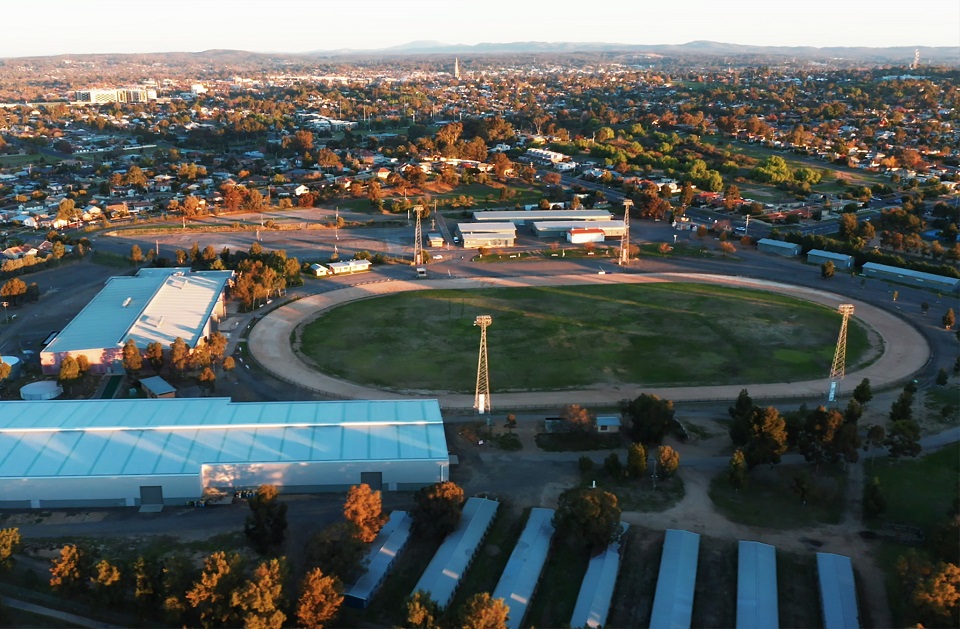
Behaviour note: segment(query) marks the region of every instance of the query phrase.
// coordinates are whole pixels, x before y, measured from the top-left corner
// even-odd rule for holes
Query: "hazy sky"
[[[425,39],[450,44],[527,41],[647,44],[678,44],[696,40],[761,45],[860,46],[960,46],[960,3],[956,0],[918,0],[894,4],[862,0],[608,0],[600,2],[577,0],[482,0],[478,2],[425,0],[365,0],[350,2],[335,0],[288,1],[216,0],[40,0],[36,2],[5,0],[0,7],[4,27],[0,42],[0,57],[86,53],[196,51],[221,48],[256,51],[299,52],[345,48],[377,49]]]

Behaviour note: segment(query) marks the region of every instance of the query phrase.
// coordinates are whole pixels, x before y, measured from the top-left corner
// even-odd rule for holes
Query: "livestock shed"
[[[473,216],[474,222],[510,222],[518,226],[530,225],[535,221],[599,221],[608,222],[614,217],[609,211],[584,209],[578,210],[538,210],[492,210],[474,211]]]
[[[457,227],[462,239],[463,248],[493,247],[491,246],[501,247],[514,246],[516,238],[516,226],[510,222],[484,222],[482,223],[460,223]]]
[[[413,489],[448,479],[449,457],[438,401],[428,400],[235,403],[227,398],[88,400],[0,402],[0,507],[15,508],[101,507],[182,504],[209,491],[227,493],[273,483],[288,493],[341,491],[360,483],[389,490]]]
[[[624,220],[592,221],[586,221],[570,220],[566,221],[554,220],[552,221],[537,221],[532,223],[532,228],[534,235],[540,238],[566,238],[568,232],[579,229],[602,230],[604,238],[622,237],[626,231]]]
[[[864,275],[868,277],[894,281],[944,292],[960,292],[960,278],[946,276],[916,271],[898,267],[868,262],[863,265],[862,270]]]
[[[828,262],[832,262],[837,270],[851,270],[854,265],[854,257],[849,255],[836,253],[823,250],[810,250],[807,254],[807,262],[813,264],[822,264]]]
[[[800,255],[802,247],[798,244],[767,238],[763,238],[758,241],[758,250],[765,253],[770,253],[786,257],[796,257]]]
[[[852,563],[849,557],[830,553],[817,553],[817,562],[820,599],[825,629],[859,629],[860,622]]]
[[[691,624],[692,608],[694,599],[700,536],[692,532],[671,529],[666,531],[650,624],[650,629],[672,629],[689,628]]]
[[[757,542],[747,541],[740,541],[738,550],[737,629],[777,629],[779,625],[776,559],[776,550],[773,546]]]
[[[365,572],[344,594],[345,602],[352,607],[365,608],[376,594],[396,560],[404,549],[411,533],[412,519],[406,511],[393,511],[373,542],[364,559]]]
[[[509,617],[506,624],[509,629],[519,629],[524,618],[545,564],[554,532],[552,521],[555,512],[551,509],[539,508],[532,508],[525,527],[512,552],[492,596],[494,598],[501,598],[509,608]]]
[[[451,601],[463,575],[470,566],[476,553],[495,517],[499,505],[498,501],[471,496],[466,502],[462,511],[461,521],[456,530],[447,536],[434,555],[411,594],[422,590],[441,608],[445,608]]]
[[[224,291],[234,271],[192,271],[188,268],[144,268],[134,276],[111,277],[100,291],[40,353],[43,374],[58,374],[61,360],[69,354],[75,358],[82,354],[86,356],[92,373],[122,372],[122,347],[128,339],[133,339],[142,351],[148,343],[157,342],[167,349],[179,336],[192,348],[216,329],[216,324],[225,317]]]
[[[583,579],[570,623],[570,627],[588,627],[592,629],[605,626],[620,567],[621,553],[624,538],[629,527],[627,523],[621,522],[621,533],[620,540],[609,545],[605,551],[591,558],[587,570]]]

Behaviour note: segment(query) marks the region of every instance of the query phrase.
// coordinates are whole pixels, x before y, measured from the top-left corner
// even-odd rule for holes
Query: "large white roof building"
[[[200,339],[213,331],[212,326],[225,316],[223,292],[234,271],[209,271],[193,272],[185,268],[144,268],[135,276],[121,276],[110,278],[104,287],[40,354],[44,373],[57,373],[61,361],[68,353],[75,357],[86,354],[93,373],[106,373],[121,356],[124,343],[131,337],[143,351],[150,342],[159,342],[167,349],[178,336],[193,348]]]
[[[177,504],[200,497],[208,488],[230,492],[267,483],[280,486],[287,492],[335,491],[364,482],[376,489],[396,490],[416,488],[448,479],[448,452],[438,401],[430,400],[234,403],[226,398],[0,402],[0,507],[134,506],[146,503]]]

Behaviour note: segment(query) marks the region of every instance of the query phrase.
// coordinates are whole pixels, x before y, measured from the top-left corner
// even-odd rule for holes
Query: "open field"
[[[53,158],[39,154],[12,154],[10,155],[0,155],[0,167],[10,167],[31,164],[37,165],[57,161]]]
[[[325,313],[299,331],[299,351],[325,373],[359,383],[415,391],[471,391],[475,383],[479,331],[472,325],[478,314],[491,314],[494,322],[488,331],[491,385],[501,391],[553,390],[602,384],[695,385],[796,381],[826,376],[830,369],[839,325],[839,315],[824,307],[790,297],[762,292],[697,284],[660,284],[496,289],[473,291],[431,291],[400,294],[345,305]],[[870,356],[867,331],[853,321],[848,335],[847,368],[852,371]]]

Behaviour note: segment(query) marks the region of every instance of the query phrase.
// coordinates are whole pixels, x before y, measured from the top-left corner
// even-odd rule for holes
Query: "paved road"
[[[6,596],[0,596],[0,600],[4,606],[11,608],[54,619],[54,621],[66,623],[73,626],[84,627],[94,629],[119,629],[119,625],[113,625],[103,622],[83,617],[70,613],[42,606]]]
[[[930,349],[921,332],[884,310],[851,298],[820,290],[749,278],[718,275],[663,273],[641,275],[619,274],[496,278],[492,277],[445,279],[429,281],[387,281],[368,284],[302,299],[271,312],[254,327],[249,338],[249,348],[260,365],[280,379],[304,388],[335,396],[357,399],[398,399],[412,396],[365,387],[320,374],[299,359],[288,341],[298,325],[315,317],[322,311],[350,301],[405,291],[441,289],[474,289],[496,287],[664,282],[677,281],[715,283],[755,288],[788,294],[832,307],[845,303],[854,303],[856,317],[879,333],[884,340],[884,352],[880,359],[859,372],[848,374],[850,382],[868,378],[876,389],[908,379],[925,366],[930,358]],[[655,388],[626,385],[619,387],[563,392],[564,401],[595,405],[610,405],[622,399],[635,397],[642,392],[653,393],[677,401],[689,401],[735,399],[744,386],[758,399],[810,397],[823,397],[829,386],[827,378],[803,382],[722,386]],[[495,404],[512,408],[555,406],[559,403],[557,392],[494,393]],[[470,409],[474,401],[472,395],[437,395],[443,409]]]

